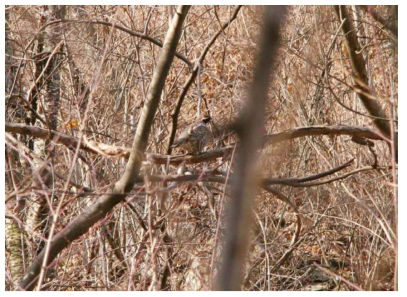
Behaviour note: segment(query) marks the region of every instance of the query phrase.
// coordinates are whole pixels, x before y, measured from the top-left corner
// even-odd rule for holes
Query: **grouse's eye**
[[[205,124],[209,122],[212,118],[209,116],[205,117],[201,120],[205,123]]]

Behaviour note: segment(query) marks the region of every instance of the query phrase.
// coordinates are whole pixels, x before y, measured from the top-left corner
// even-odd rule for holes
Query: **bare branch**
[[[334,6],[334,9],[340,22],[344,22],[342,29],[348,49],[354,76],[355,82],[362,91],[357,94],[368,112],[373,116],[380,118],[387,118],[386,114],[377,101],[378,100],[373,99],[374,95],[372,90],[370,89],[369,84],[366,67],[366,64],[361,47],[358,41],[357,32],[353,24],[348,11],[345,6],[341,5],[342,6]],[[391,140],[391,131],[389,123],[387,121],[379,119],[374,119],[373,121],[376,127],[387,137]]]
[[[28,135],[46,140],[46,139],[50,139],[56,143],[59,143],[64,145],[73,151],[79,144],[81,149],[91,153],[98,154],[102,153],[109,156],[118,156],[125,155],[129,156],[130,152],[130,148],[119,147],[117,146],[108,145],[90,140],[85,143],[79,140],[78,138],[70,136],[64,133],[52,130],[48,130],[33,126],[16,123],[5,123],[5,130],[6,132],[22,134],[23,135]]]
[[[290,129],[282,132],[264,136],[264,144],[269,145],[302,137],[324,135],[347,135],[349,136],[384,141],[379,132],[373,129],[365,127],[347,126],[309,126]],[[169,164],[174,165],[199,163],[216,159],[221,157],[226,158],[230,155],[233,150],[234,146],[232,145],[204,153],[199,155],[175,156],[170,156],[151,153],[147,153],[145,159],[155,164]],[[7,132],[33,136],[43,139],[52,139],[55,143],[59,143],[64,145],[70,149],[76,148],[79,142],[78,138],[70,136],[64,133],[40,128],[22,124],[12,123],[5,123],[5,131]],[[131,148],[110,145],[90,140],[85,143],[80,141],[80,148],[88,152],[96,154],[101,154],[107,156],[128,158],[131,152]]]
[[[382,138],[379,131],[369,128],[365,127],[349,126],[324,126],[311,126],[301,127],[295,128],[278,133],[265,136],[265,140],[266,144],[274,144],[282,141],[295,139],[296,138],[309,136],[328,135],[345,135],[371,139],[376,140],[388,140]]]
[[[264,23],[260,39],[260,49],[254,70],[253,81],[249,90],[249,97],[237,124],[237,131],[242,141],[238,148],[234,186],[232,190],[232,200],[229,206],[230,215],[227,227],[226,241],[223,253],[223,261],[218,278],[218,290],[240,290],[243,276],[243,269],[246,258],[249,239],[249,230],[251,223],[251,207],[256,185],[259,179],[256,158],[257,151],[261,146],[261,136],[259,132],[263,124],[267,97],[267,92],[272,66],[276,57],[279,44],[279,30],[286,14],[286,6],[264,6]]]

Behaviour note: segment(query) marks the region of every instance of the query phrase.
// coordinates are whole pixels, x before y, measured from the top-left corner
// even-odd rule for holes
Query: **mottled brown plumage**
[[[181,148],[185,150],[190,154],[197,154],[201,153],[207,144],[210,139],[211,133],[207,126],[211,119],[209,115],[190,125],[185,129],[182,132],[179,137],[174,143],[171,147],[173,148],[177,147]]]

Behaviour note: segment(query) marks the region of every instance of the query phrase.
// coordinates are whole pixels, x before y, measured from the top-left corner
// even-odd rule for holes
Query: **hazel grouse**
[[[190,154],[197,154],[201,153],[207,144],[210,139],[211,133],[207,126],[211,119],[211,116],[205,116],[200,120],[190,125],[182,131],[178,139],[174,143],[170,148],[174,148],[178,147],[186,150]]]

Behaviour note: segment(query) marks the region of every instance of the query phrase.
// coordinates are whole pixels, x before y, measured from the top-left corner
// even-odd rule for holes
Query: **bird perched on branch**
[[[170,148],[174,148],[178,147],[186,150],[190,154],[197,154],[201,153],[207,144],[211,137],[211,133],[207,126],[207,125],[211,120],[211,116],[205,116],[200,120],[188,126],[187,128],[183,130],[179,137]]]

